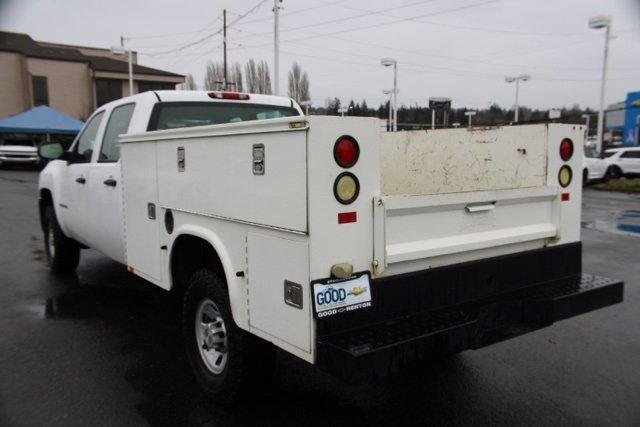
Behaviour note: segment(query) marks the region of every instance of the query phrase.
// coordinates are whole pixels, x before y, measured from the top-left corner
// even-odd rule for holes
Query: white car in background
[[[36,166],[40,165],[40,158],[37,151],[37,145],[34,141],[26,140],[22,140],[18,141],[0,141],[0,166],[7,164],[32,165]]]
[[[608,149],[604,151],[604,155],[607,162],[610,166],[612,178],[628,177],[640,176],[640,146],[634,146],[636,147]]]
[[[583,185],[586,185],[592,182],[597,181],[607,182],[611,177],[611,171],[609,162],[598,154],[597,148],[592,146],[590,147],[585,147],[583,161],[583,173],[582,175]]]

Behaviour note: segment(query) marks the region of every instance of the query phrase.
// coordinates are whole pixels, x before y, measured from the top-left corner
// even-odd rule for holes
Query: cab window
[[[85,126],[79,138],[75,151],[74,162],[90,162],[102,118],[103,118],[104,112],[100,112],[92,117]]]
[[[164,102],[155,104],[148,127],[148,131],[229,123],[280,118],[301,115],[294,107],[277,106],[262,104],[252,104],[221,102]]]
[[[130,104],[122,105],[114,108],[109,118],[103,139],[102,145],[98,162],[115,162],[119,160],[120,150],[119,135],[127,133],[134,109],[135,104]]]

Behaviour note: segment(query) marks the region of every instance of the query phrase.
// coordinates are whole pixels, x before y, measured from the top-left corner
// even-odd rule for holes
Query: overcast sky
[[[323,105],[326,98],[337,96],[343,101],[366,99],[370,106],[376,106],[386,98],[381,91],[392,87],[392,70],[380,66],[380,57],[394,57],[398,62],[399,104],[426,104],[430,96],[452,97],[455,106],[484,107],[493,102],[506,106],[513,105],[515,88],[503,81],[506,75],[531,74],[532,80],[521,85],[520,101],[523,105],[546,108],[573,105],[597,107],[604,40],[603,30],[591,30],[586,26],[590,16],[605,13],[612,15],[614,39],[611,46],[606,102],[611,103],[624,99],[627,92],[640,90],[640,0],[387,0],[383,2],[360,0],[283,0],[281,16],[281,89],[286,93],[286,73],[295,60],[309,73],[313,105]],[[201,87],[207,60],[222,60],[222,35],[215,33],[222,27],[221,12],[227,7],[229,23],[237,20],[229,29],[228,61],[244,63],[248,58],[263,59],[273,65],[273,0],[200,1],[136,0],[0,0],[0,30],[28,33],[37,40],[102,47],[118,45],[120,35],[131,38],[128,43],[140,53],[139,63],[184,74],[191,73]]]

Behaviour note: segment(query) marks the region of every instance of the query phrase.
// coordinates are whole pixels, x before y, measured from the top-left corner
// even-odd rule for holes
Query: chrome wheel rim
[[[49,257],[54,259],[55,255],[55,251],[54,236],[53,228],[50,224],[48,231],[47,243],[49,252]]]
[[[226,366],[228,358],[228,342],[226,328],[219,309],[213,301],[209,299],[205,299],[200,303],[196,312],[195,321],[195,325],[196,343],[201,357],[207,368],[214,374],[219,374],[223,372]]]

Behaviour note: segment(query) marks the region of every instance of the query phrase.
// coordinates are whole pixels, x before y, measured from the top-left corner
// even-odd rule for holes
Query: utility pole
[[[224,54],[223,59],[223,68],[224,72],[223,79],[223,87],[225,91],[227,88],[227,33],[226,10],[225,8],[223,11],[223,50]]]
[[[274,14],[274,95],[279,95],[279,11],[281,7],[279,4],[283,0],[274,0],[274,6],[273,10]]]

